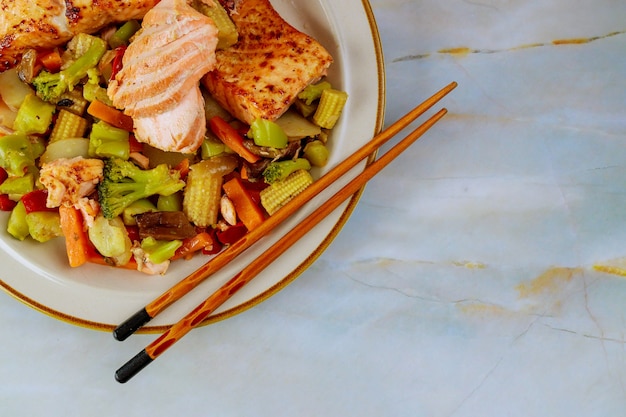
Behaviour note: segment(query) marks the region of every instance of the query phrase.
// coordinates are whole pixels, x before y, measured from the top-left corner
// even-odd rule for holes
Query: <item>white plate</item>
[[[56,318],[78,325],[101,330],[110,330],[151,301],[206,261],[207,257],[197,256],[192,260],[174,262],[165,276],[149,276],[136,272],[95,265],[89,265],[72,269],[67,264],[63,238],[42,245],[31,241],[19,242],[7,235],[5,227],[1,227],[0,244],[0,259],[3,269],[0,285],[9,293],[28,305]],[[340,121],[334,130],[331,141],[331,158],[328,165],[320,174],[338,163],[370,139],[382,127],[384,107],[384,78],[383,59],[377,29],[369,3],[365,0],[298,0],[273,0],[273,5],[289,23],[319,40],[334,57],[335,61],[329,72],[329,81],[349,93],[349,101]],[[227,302],[208,319],[208,323],[234,315],[268,298],[293,280],[318,257],[338,233],[356,204],[357,195],[335,211]],[[365,166],[365,162],[352,171],[342,180],[311,202],[275,231],[197,287],[194,291],[155,318],[142,331],[161,331],[178,320],[236,273],[314,209],[322,198],[330,196]],[[0,222],[6,224],[6,214],[2,214]]]

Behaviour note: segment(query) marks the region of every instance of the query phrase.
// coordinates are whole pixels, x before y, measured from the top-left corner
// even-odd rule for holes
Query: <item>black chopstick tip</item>
[[[154,360],[152,359],[144,349],[126,363],[115,372],[115,379],[120,383],[125,383],[129,380],[149,364]]]
[[[152,318],[148,313],[144,307],[113,330],[113,335],[115,339],[119,341],[123,341],[131,335],[146,323],[150,321]]]

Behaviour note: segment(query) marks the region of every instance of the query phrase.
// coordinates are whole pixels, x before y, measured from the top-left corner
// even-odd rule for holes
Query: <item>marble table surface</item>
[[[460,85],[445,101],[450,113],[432,131],[368,184],[353,214],[328,249],[298,279],[270,299],[241,314],[192,332],[150,369],[150,376],[119,385],[113,378],[112,371],[155,338],[149,334],[130,338],[123,352],[109,334],[70,325],[36,312],[4,293],[0,293],[1,372],[0,381],[0,413],[4,416],[406,416],[453,417],[484,416],[623,416],[626,403],[626,2],[611,0],[500,1],[371,0],[384,50],[387,79],[386,124],[393,122],[417,102],[454,79]]]

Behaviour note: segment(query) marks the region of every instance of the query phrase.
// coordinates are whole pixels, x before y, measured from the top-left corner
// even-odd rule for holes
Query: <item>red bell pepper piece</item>
[[[46,206],[47,196],[48,198],[48,193],[46,189],[38,189],[28,193],[21,197],[21,200],[23,203],[27,214],[34,212],[41,211],[48,211],[52,212],[57,211],[57,208],[50,208]]]
[[[207,231],[211,236],[213,240],[213,244],[202,249],[202,253],[206,255],[213,255],[218,253],[221,252],[221,251],[223,247],[223,243],[218,240],[216,230],[210,227]]]
[[[141,241],[141,239],[139,233],[139,228],[135,225],[127,225],[126,228],[128,234],[131,241],[132,242],[137,241]]]
[[[241,221],[235,225],[231,226],[224,230],[216,230],[217,239],[224,245],[229,245],[234,243],[245,235],[249,231]]]
[[[16,201],[11,200],[7,194],[1,194],[0,197],[0,211],[11,211],[17,205]]]
[[[118,72],[123,68],[123,64],[122,60],[127,47],[122,45],[115,48],[115,55],[112,62],[112,71],[111,75],[110,80],[113,80]]]
[[[0,184],[1,184],[8,178],[8,174],[6,170],[4,168],[0,167]]]
[[[255,203],[260,206],[261,204],[260,192],[270,185],[264,181],[251,181],[242,179],[241,181],[243,186],[248,192]]]
[[[130,134],[129,136],[129,140],[130,152],[143,152],[144,148],[144,144],[143,143],[138,141],[134,135],[135,134]]]

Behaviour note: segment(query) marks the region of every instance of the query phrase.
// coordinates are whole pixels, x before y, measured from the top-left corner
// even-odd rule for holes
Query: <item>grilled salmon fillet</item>
[[[65,43],[78,33],[95,33],[107,24],[142,18],[146,12],[157,4],[160,0],[0,0],[0,73],[16,65],[24,51],[29,48],[51,48]]]
[[[141,29],[128,47],[123,58],[123,67],[110,82],[107,91],[114,105],[133,118],[136,136],[138,140],[163,150],[179,152],[194,152],[200,146],[206,131],[206,123],[203,98],[200,92],[199,82],[202,76],[214,68],[218,31],[212,19],[197,11],[184,0],[163,0],[144,16]]]
[[[274,10],[269,0],[242,0],[234,2],[237,8],[230,15],[239,33],[239,41],[231,47],[216,52],[216,68],[201,80],[214,98],[235,117],[247,123],[251,123],[257,118],[275,120],[287,110],[302,89],[324,76],[333,60],[330,54],[316,40],[292,27]]]

